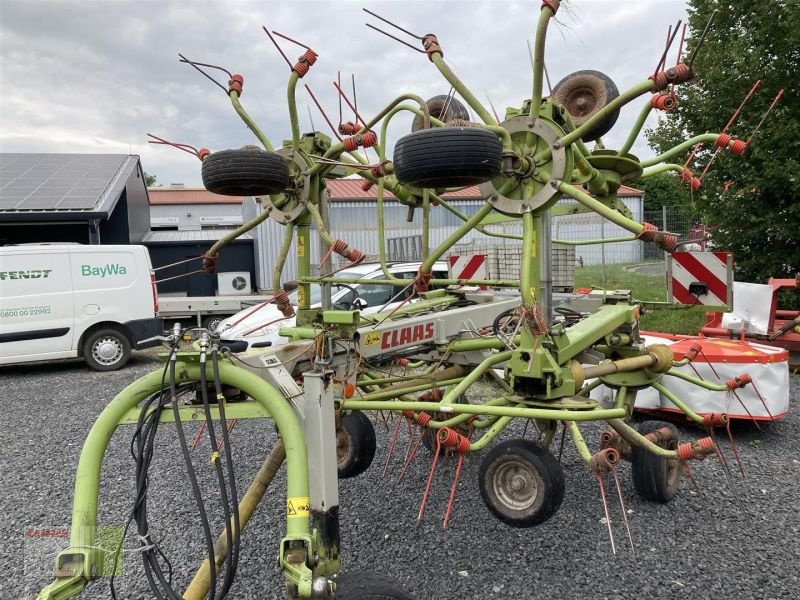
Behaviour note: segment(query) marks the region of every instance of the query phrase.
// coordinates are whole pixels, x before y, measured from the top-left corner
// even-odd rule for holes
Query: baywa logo
[[[99,277],[103,278],[112,275],[123,275],[127,274],[127,269],[125,266],[117,264],[107,264],[107,265],[96,267],[88,265],[81,265],[81,275],[85,277]]]
[[[33,269],[29,270],[5,271],[0,271],[0,280],[11,280],[44,279],[49,277],[49,274],[53,271],[50,269]]]

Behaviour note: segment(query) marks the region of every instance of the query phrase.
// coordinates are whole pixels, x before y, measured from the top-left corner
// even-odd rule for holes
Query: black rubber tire
[[[445,122],[455,119],[469,121],[470,115],[465,105],[452,96],[449,103],[447,101],[448,95],[437,95],[427,100],[426,104],[429,110],[430,116]],[[412,123],[412,132],[423,129],[423,117],[418,115],[414,119]]]
[[[420,130],[404,136],[395,145],[393,162],[397,179],[403,184],[416,187],[438,188],[457,187],[476,185],[487,181],[500,173],[502,150],[500,141],[496,135],[486,129],[466,127],[447,127]]]
[[[398,582],[389,576],[367,571],[358,571],[347,573],[341,573],[335,577],[336,587],[335,599],[340,600],[414,600],[412,596],[405,591]]]
[[[123,367],[130,359],[131,351],[131,345],[127,336],[120,331],[112,328],[104,328],[94,332],[85,339],[82,346],[82,355],[88,366],[94,370],[103,372],[117,370]],[[105,358],[103,357],[109,349],[116,349],[115,353]]]
[[[570,74],[563,78],[554,88],[552,94],[555,99],[566,108],[576,126],[581,125],[610,102],[619,96],[619,92],[613,81],[607,76],[601,72],[593,70],[582,70]],[[581,138],[585,142],[591,142],[606,134],[615,125],[620,113],[619,108],[605,119],[600,122],[588,133]]]
[[[337,463],[338,475],[340,479],[352,478],[361,474],[367,470],[373,461],[376,450],[376,437],[373,425],[367,415],[360,411],[354,411],[341,418],[339,427],[336,432],[337,438]]]
[[[512,308],[503,312],[497,316],[493,322],[492,328],[495,336],[499,336],[501,333],[510,334],[516,328],[519,318],[518,314],[515,318],[515,314],[519,311],[515,308]]]
[[[231,315],[211,315],[204,318],[202,322],[204,328],[208,329],[210,332],[214,332],[217,326],[224,320]]]
[[[211,153],[203,160],[201,169],[203,184],[208,191],[225,196],[262,196],[282,192],[288,188],[290,180],[288,163],[283,157],[273,152],[267,152],[255,147],[247,147],[242,149],[230,149]]]
[[[652,501],[664,503],[669,502],[678,492],[680,485],[681,468],[677,459],[672,460],[656,456],[644,449],[632,445],[631,453],[632,473],[632,478],[635,490],[642,498]],[[674,436],[666,448],[673,449],[677,447],[679,439],[678,429],[671,423],[660,421],[646,421],[641,423],[636,427],[639,433],[645,435],[664,427],[669,428]]]
[[[536,526],[548,520],[557,512],[564,498],[565,480],[561,465],[548,450],[527,439],[512,439],[495,446],[482,460],[479,472],[479,489],[484,502],[494,516],[509,526],[521,528]],[[509,489],[497,491],[500,483],[510,477],[517,479],[518,475],[534,477],[536,486],[530,499],[518,494],[519,507],[510,504],[516,499],[509,497]],[[524,488],[530,488],[528,484],[524,482]]]

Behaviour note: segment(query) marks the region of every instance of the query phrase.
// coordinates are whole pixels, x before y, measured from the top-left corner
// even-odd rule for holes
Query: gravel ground
[[[567,494],[560,511],[544,525],[528,530],[511,529],[491,517],[480,498],[477,484],[478,456],[466,461],[450,526],[443,532],[441,522],[455,464],[451,461],[437,473],[425,519],[417,526],[416,517],[430,461],[427,455],[416,461],[402,484],[380,478],[390,435],[378,427],[378,455],[367,474],[341,483],[342,543],[347,570],[364,568],[387,572],[401,581],[416,599],[529,598],[791,598],[800,586],[800,515],[796,491],[800,480],[800,413],[795,410],[785,419],[757,430],[748,424],[734,428],[748,478],[735,484],[746,511],[742,515],[716,461],[707,460],[694,467],[704,498],[684,483],[682,493],[667,506],[641,501],[633,492],[628,466],[621,467],[621,479],[636,544],[636,559],[630,556],[622,523],[615,523],[618,555],[611,554],[597,485],[568,443],[564,451]],[[74,471],[81,444],[94,418],[121,388],[158,365],[153,355],[139,353],[124,371],[110,374],[93,373],[76,361],[0,368],[3,410],[0,416],[0,464],[2,479],[0,532],[4,538],[2,599],[34,593],[51,578],[53,546],[65,545],[59,540],[33,540],[25,535],[29,528],[69,526]],[[175,436],[165,429],[159,436],[151,477],[150,509],[152,529],[175,566],[176,587],[181,588],[204,555],[200,529]],[[252,519],[244,538],[238,578],[229,597],[261,599],[280,598],[281,580],[276,564],[277,542],[283,530],[282,493],[269,495]],[[125,428],[112,440],[104,465],[99,516],[101,524],[122,524],[130,511],[133,494],[133,464],[127,449],[133,429]],[[272,424],[252,422],[238,425],[233,436],[240,488],[247,484],[275,439]],[[125,575],[119,580],[120,598],[151,598],[136,554],[125,558]],[[193,453],[205,490],[213,489],[206,451]],[[83,598],[109,598],[107,581],[94,582]],[[800,377],[792,377],[792,399],[800,400]],[[596,440],[597,427],[583,429],[588,440]],[[618,503],[612,502],[612,515],[620,515]],[[684,433],[698,437],[698,430],[683,429]],[[281,473],[275,483],[285,486]],[[187,425],[187,436],[197,429]],[[399,457],[393,457],[397,474]]]

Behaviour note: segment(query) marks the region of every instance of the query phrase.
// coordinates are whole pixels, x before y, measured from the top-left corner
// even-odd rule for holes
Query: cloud
[[[199,163],[189,155],[164,147],[147,145],[146,132],[212,150],[254,143],[254,137],[237,117],[224,93],[188,66],[177,62],[178,51],[195,60],[219,64],[246,77],[242,103],[277,147],[290,133],[285,92],[289,69],[260,28],[262,24],[309,44],[321,55],[319,61],[301,83],[309,83],[333,121],[338,120],[338,101],[332,83],[340,69],[346,82],[356,73],[359,111],[368,118],[402,92],[414,92],[426,98],[450,89],[428,58],[363,26],[366,21],[391,29],[360,10],[363,5],[416,33],[436,32],[450,66],[488,107],[486,91],[502,116],[506,106],[519,106],[531,93],[531,75],[526,39],[533,40],[539,2],[263,2],[233,1],[227,2],[115,1],[93,2],[4,0],[0,10],[0,152],[131,152],[140,154],[144,168],[165,183],[200,184]],[[639,1],[573,0],[559,14],[559,24],[550,29],[547,42],[547,65],[553,84],[572,71],[589,68],[607,72],[622,90],[649,76],[663,48],[667,25],[686,15],[682,1]],[[644,100],[629,105],[606,140],[610,148],[623,142]],[[330,135],[326,124],[301,85],[296,89],[302,130],[309,130],[308,104],[317,128]],[[410,117],[403,116],[390,126],[390,143],[409,130]],[[302,49],[281,41],[292,62]],[[633,151],[645,157],[652,154],[640,139]]]

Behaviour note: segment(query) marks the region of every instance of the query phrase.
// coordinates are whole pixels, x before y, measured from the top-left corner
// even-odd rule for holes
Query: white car
[[[215,329],[222,341],[237,346],[236,351],[264,348],[286,343],[288,339],[279,335],[279,329],[296,325],[295,317],[284,317],[273,303],[248,308],[222,321]],[[331,297],[333,308],[343,310],[360,310],[364,315],[397,307],[413,293],[412,288],[401,285],[378,284],[374,285],[354,283],[346,285],[331,284]],[[379,264],[363,264],[350,267],[337,273],[334,277],[369,280],[374,279],[386,279]],[[409,263],[390,263],[389,271],[394,277],[412,282],[422,263]],[[310,287],[310,304],[313,309],[321,305],[321,286],[313,283]],[[437,262],[432,269],[433,280],[447,278],[448,271],[446,262]],[[297,309],[297,290],[288,294],[291,304]]]

